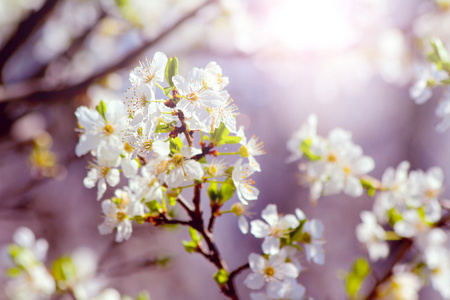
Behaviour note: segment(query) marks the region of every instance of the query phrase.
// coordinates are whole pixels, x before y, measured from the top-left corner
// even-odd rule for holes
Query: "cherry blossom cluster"
[[[366,246],[371,260],[375,261],[382,258],[386,258],[389,254],[388,240],[410,239],[416,249],[416,259],[395,269],[401,269],[401,281],[405,284],[411,280],[416,281],[415,288],[405,288],[405,294],[414,292],[414,296],[406,299],[418,299],[417,293],[424,283],[420,278],[429,278],[432,287],[438,291],[444,299],[450,299],[450,252],[446,245],[449,236],[440,226],[443,210],[440,197],[443,191],[443,185],[444,176],[442,170],[438,167],[431,168],[425,172],[421,170],[409,171],[409,163],[404,161],[396,168],[388,168],[383,175],[382,180],[376,184],[379,191],[376,195],[372,211],[363,211],[361,215],[362,223],[357,226],[356,231],[358,240]],[[394,231],[386,231],[388,226]]]
[[[71,294],[73,299],[80,300],[116,300],[127,299],[132,300],[132,298],[122,298],[120,294],[115,289],[105,288],[107,281],[105,277],[97,275],[97,256],[91,249],[85,248],[78,248],[70,255],[65,255],[58,258],[53,262],[50,268],[47,268],[45,264],[46,256],[49,245],[45,239],[36,239],[32,231],[25,227],[20,227],[15,232],[13,236],[13,242],[2,250],[2,265],[7,268],[6,274],[9,279],[6,284],[5,293],[7,298],[13,300],[37,300],[50,299],[55,296],[60,296],[64,294]],[[145,300],[142,297],[135,300]]]
[[[363,155],[362,149],[351,142],[351,134],[341,129],[333,129],[326,139],[316,135],[317,119],[316,115],[310,115],[307,120],[293,135],[287,145],[292,154],[287,161],[294,161],[306,156],[307,162],[300,165],[300,169],[311,186],[311,197],[315,202],[321,195],[327,195],[342,191],[346,194],[354,197],[361,196],[366,188],[368,195],[374,197],[373,211],[361,211],[362,223],[357,226],[356,233],[358,240],[366,246],[370,259],[374,261],[388,257],[390,251],[388,241],[403,240],[408,247],[405,251],[414,249],[416,255],[413,260],[397,262],[392,268],[392,276],[387,276],[385,280],[377,285],[373,292],[377,299],[392,299],[392,294],[401,295],[400,299],[418,299],[418,291],[428,282],[446,299],[450,299],[450,252],[447,245],[448,235],[443,229],[446,223],[444,212],[448,209],[442,196],[444,177],[442,169],[438,167],[433,167],[426,171],[418,170],[410,171],[410,162],[404,161],[396,168],[387,168],[380,181],[365,174],[373,169],[375,164],[371,158]]]
[[[250,232],[257,238],[263,238],[262,248],[263,256],[252,252],[249,256],[249,265],[252,272],[245,279],[244,283],[249,289],[258,290],[265,286],[265,290],[257,293],[251,293],[250,295],[253,300],[285,299],[305,299],[305,288],[295,280],[303,269],[300,259],[304,250],[307,260],[319,264],[324,264],[324,252],[322,246],[324,242],[323,237],[323,225],[321,221],[315,219],[307,220],[304,214],[300,209],[296,209],[296,215],[289,214],[282,216],[279,215],[275,204],[270,204],[262,211],[261,216],[264,220],[252,220]]]
[[[441,98],[439,103],[434,113],[442,119],[436,126],[436,130],[440,132],[447,130],[450,126],[450,94],[448,90],[448,86],[450,83],[450,56],[442,41],[438,39],[431,40],[432,51],[428,55],[428,61],[426,66],[422,67],[417,80],[410,89],[410,95],[416,104],[423,104],[431,98],[433,94],[433,89],[441,87],[446,87],[447,90]]]
[[[297,208],[296,215],[279,216],[275,204],[268,205],[262,212],[263,220],[248,221],[248,203],[257,199],[259,192],[250,176],[255,172],[260,172],[261,168],[255,157],[264,154],[261,144],[256,137],[246,138],[243,128],[236,127],[236,108],[225,88],[229,78],[222,76],[222,69],[214,62],[208,63],[204,69],[194,68],[184,77],[178,74],[178,60],[157,52],[152,60],[144,62],[130,72],[131,87],[125,92],[123,101],[113,100],[106,103],[102,101],[95,109],[80,106],[75,113],[78,118],[80,137],[76,150],[78,156],[90,153],[94,159],[84,183],[87,188],[97,187],[97,200],[102,199],[108,186],[115,187],[119,185],[122,173],[127,180],[127,184],[115,189],[114,196],[101,202],[105,221],[97,227],[102,235],[117,230],[115,241],[120,242],[131,238],[133,221],[141,223],[188,225],[192,241],[182,241],[186,251],[200,253],[219,269],[214,278],[224,294],[233,299],[237,298],[232,277],[245,268],[250,268],[252,272],[245,278],[245,285],[254,290],[266,289],[250,295],[254,299],[305,299],[305,289],[296,280],[302,269],[299,258],[305,252],[307,260],[319,264],[324,264],[323,237],[323,224],[318,220],[307,220],[302,211]],[[249,257],[249,263],[234,271],[227,270],[213,241],[214,219],[230,212],[238,217],[238,225],[243,234],[250,232],[257,238],[263,238],[262,255],[252,253]],[[204,222],[200,203],[201,189],[207,185],[211,213],[208,225]],[[229,210],[221,209],[235,193],[240,201],[233,204]],[[177,206],[183,208],[190,219],[186,221],[178,218]],[[185,199],[185,189],[194,188],[194,196],[191,202]],[[238,157],[231,163],[217,157],[223,155]],[[223,152],[229,148],[234,148],[234,152]]]
[[[198,183],[210,183],[211,195],[216,193],[216,212],[236,192],[241,203],[245,205],[258,198],[259,191],[254,186],[250,176],[256,171],[261,171],[260,166],[254,157],[265,153],[256,137],[247,139],[242,128],[236,128],[236,119],[237,109],[225,88],[229,82],[228,77],[222,76],[222,69],[214,62],[209,63],[204,69],[194,68],[184,77],[178,74],[178,59],[172,58],[168,59],[164,53],[157,52],[152,60],[146,60],[130,72],[131,87],[126,91],[123,100],[112,100],[106,103],[102,102],[94,109],[79,107],[76,112],[81,134],[76,150],[78,156],[90,153],[94,158],[83,184],[88,188],[98,187],[97,199],[101,200],[108,186],[115,187],[119,185],[121,179],[120,172],[128,180],[128,184],[114,192],[115,196],[101,203],[106,220],[99,226],[100,233],[105,234],[110,233],[117,227],[116,242],[128,239],[132,232],[132,220],[142,221],[152,215],[167,212],[168,206],[174,206],[183,189],[194,186]],[[241,157],[232,164],[216,157],[222,155],[235,155]],[[235,152],[219,152],[218,147],[233,144],[238,146]]]
[[[291,154],[287,161],[292,162],[305,157],[307,162],[302,162],[299,167],[304,174],[304,181],[310,185],[310,191],[311,199],[314,203],[321,196],[335,194],[341,192],[353,197],[360,197],[363,193],[363,184],[362,180],[363,176],[374,169],[375,163],[371,157],[363,155],[363,151],[361,147],[353,143],[352,138],[352,134],[348,131],[338,128],[332,130],[327,137],[323,137],[317,134],[317,126],[318,120],[316,115],[310,115],[297,131],[295,131],[287,143],[287,147]]]

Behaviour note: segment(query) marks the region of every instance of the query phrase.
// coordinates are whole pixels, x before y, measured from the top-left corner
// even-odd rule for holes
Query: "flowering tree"
[[[190,239],[177,242],[187,252],[176,258],[182,260],[190,253],[200,256],[214,268],[209,278],[197,279],[204,285],[217,285],[217,294],[230,299],[311,299],[301,280],[311,264],[326,265],[324,246],[327,229],[320,220],[309,218],[298,208],[291,214],[279,214],[280,199],[261,210],[261,220],[254,217],[252,206],[265,190],[251,179],[260,172],[278,176],[277,171],[265,169],[258,156],[266,153],[256,136],[247,137],[243,127],[237,125],[238,108],[227,91],[229,81],[218,64],[212,61],[202,68],[194,68],[185,74],[178,74],[178,59],[157,51],[151,60],[146,59],[129,73],[128,89],[122,97],[99,93],[92,97],[92,84],[102,78],[115,86],[114,78],[107,78],[112,71],[125,67],[146,48],[157,43],[205,7],[219,1],[207,1],[191,9],[176,1],[164,2],[134,1],[83,3],[88,21],[78,31],[71,28],[71,20],[63,14],[49,19],[72,33],[59,41],[57,26],[46,26],[41,30],[52,33],[34,45],[34,53],[39,53],[42,66],[29,77],[17,82],[9,73],[16,50],[33,35],[29,28],[39,25],[56,8],[56,1],[46,1],[33,4],[21,0],[21,14],[34,10],[10,38],[3,39],[0,60],[1,79],[0,100],[1,104],[24,102],[24,115],[37,103],[75,97],[78,141],[71,162],[87,154],[89,162],[87,174],[83,182],[84,188],[95,189],[101,210],[93,214],[101,218],[96,235],[111,235],[112,245],[127,244],[136,239],[136,231],[152,227],[175,228],[189,235]],[[411,163],[405,160],[396,167],[389,167],[379,179],[368,174],[375,170],[375,160],[364,154],[362,148],[354,143],[350,132],[340,128],[332,129],[326,137],[318,134],[318,117],[311,114],[286,144],[290,154],[286,162],[299,162],[300,182],[310,187],[310,200],[315,207],[324,196],[342,194],[354,198],[370,196],[374,208],[360,212],[361,224],[356,226],[355,236],[367,251],[368,259],[357,257],[349,271],[341,273],[348,299],[419,299],[419,290],[428,285],[444,299],[450,299],[450,256],[448,245],[449,202],[444,199],[444,172],[440,167],[409,171]],[[117,265],[110,269],[104,267],[106,254],[84,248],[62,252],[46,233],[38,240],[29,228],[21,227],[6,238],[11,243],[2,250],[6,271],[5,292],[7,299],[150,299],[147,292],[133,293],[134,298],[123,296],[106,281],[116,273],[135,274],[143,267],[165,266],[169,260],[163,256],[153,259],[154,253],[146,250],[144,260]],[[415,31],[415,37],[421,41],[420,54],[400,46],[397,39],[405,39],[400,33],[392,32],[382,37],[402,49],[390,54],[387,48],[370,56],[387,55],[378,67],[384,79],[408,82],[407,67],[394,77],[395,66],[415,62],[424,65],[410,91],[410,96],[420,105],[448,84],[450,59],[444,34],[438,34],[443,39],[431,39],[425,32]],[[25,190],[29,190],[43,179],[64,177],[64,165],[52,151],[52,138],[47,132],[41,132],[32,139],[28,164],[35,178]],[[224,255],[221,231],[225,217],[234,218],[240,231],[261,244],[256,251],[248,251],[246,260],[236,261]],[[138,27],[141,43],[119,60],[114,57],[109,65],[104,63],[113,51],[91,47],[108,34],[99,29],[109,27],[131,32]],[[445,131],[449,126],[448,98],[445,94],[435,113],[443,119],[437,126],[437,131]],[[11,206],[3,202],[5,210],[19,211],[31,202],[22,200]],[[176,21],[157,34],[153,27],[166,19]],[[438,14],[446,14],[448,2],[437,1]],[[147,12],[167,8],[165,19],[155,13],[151,18]],[[124,27],[105,26],[112,19],[120,19]],[[62,11],[69,12],[78,7],[68,0]],[[14,191],[2,197],[9,201],[22,194]],[[97,73],[91,65],[97,62],[102,66]],[[46,254],[49,247],[56,249],[48,259]],[[251,91],[251,97],[257,97],[260,88]],[[82,97],[99,99],[88,103]],[[20,4],[1,4],[0,8]],[[376,261],[383,271],[377,273]],[[79,51],[81,45],[86,45],[86,51]],[[69,218],[70,207],[63,212]],[[47,218],[49,214],[44,211],[40,217]],[[3,30],[11,32],[8,24]]]

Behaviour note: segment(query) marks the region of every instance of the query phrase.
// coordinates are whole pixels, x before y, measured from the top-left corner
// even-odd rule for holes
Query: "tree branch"
[[[79,83],[72,85],[51,84],[47,79],[31,80],[26,82],[22,82],[6,87],[0,87],[0,103],[5,102],[19,101],[19,100],[31,102],[64,100],[75,96],[83,92],[95,81],[111,73],[128,66],[147,49],[160,41],[192,17],[196,15],[201,9],[208,5],[218,0],[207,0],[192,11],[184,16],[171,26],[163,31],[154,39],[147,41],[124,57],[118,62],[107,67],[103,70],[91,76]]]
[[[27,18],[20,23],[16,30],[0,51],[0,82],[3,82],[1,74],[3,70],[6,63],[9,59],[15,52],[38,28],[42,22],[47,16],[54,8],[58,1],[56,0],[47,0],[39,10],[30,14]]]
[[[410,239],[403,239],[399,248],[401,249],[398,252],[396,257],[389,267],[387,271],[383,277],[377,281],[368,295],[365,299],[367,300],[371,300],[376,298],[377,294],[377,290],[379,286],[390,278],[393,274],[393,269],[396,264],[403,258],[413,245],[413,241]]]

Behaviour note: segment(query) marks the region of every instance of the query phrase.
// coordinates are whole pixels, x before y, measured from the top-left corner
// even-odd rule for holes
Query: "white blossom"
[[[297,228],[299,224],[298,219],[293,215],[289,214],[281,217],[278,214],[276,205],[270,204],[262,211],[261,216],[267,223],[260,220],[255,220],[251,222],[251,233],[257,238],[264,238],[264,241],[262,245],[262,249],[264,253],[273,255],[279,252],[280,248],[280,238],[283,237],[293,229]]]
[[[286,263],[286,257],[282,252],[275,255],[270,255],[267,261],[263,256],[253,253],[249,254],[249,264],[252,271],[244,280],[244,284],[251,289],[261,289],[267,281],[268,284],[267,289],[272,290],[272,285],[287,278],[297,278],[299,274],[299,270],[291,263]]]
[[[360,242],[365,244],[368,250],[369,256],[371,260],[375,261],[381,258],[386,258],[389,253],[389,246],[385,240],[386,234],[384,230],[378,223],[375,216],[372,212],[367,211],[363,211],[361,214],[361,220],[364,222],[356,227],[356,234],[359,241]]]
[[[235,164],[232,173],[232,179],[235,186],[238,197],[241,202],[246,205],[248,204],[248,201],[257,200],[259,194],[259,190],[253,186],[254,182],[249,177],[256,171],[253,167],[248,164],[242,165],[242,159],[239,159]]]

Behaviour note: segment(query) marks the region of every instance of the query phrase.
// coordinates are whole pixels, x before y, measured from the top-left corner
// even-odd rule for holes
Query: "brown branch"
[[[367,300],[371,300],[376,298],[377,294],[377,290],[379,286],[390,278],[393,274],[393,269],[396,264],[405,256],[412,246],[414,242],[410,239],[403,239],[400,245],[400,249],[397,253],[396,257],[390,265],[387,271],[383,277],[377,281],[368,295],[365,299]]]
[[[181,195],[179,195],[177,199],[177,202],[181,205],[191,218],[192,218],[194,213],[193,210],[193,209],[190,204],[186,202],[184,198],[183,199]]]
[[[21,45],[25,43],[32,34],[34,32],[39,28],[43,21],[50,13],[54,8],[58,1],[56,0],[47,0],[39,10],[35,12],[29,14],[28,18],[27,18],[20,23],[16,30],[0,51],[0,82],[3,82],[1,78],[2,78],[1,73],[3,70],[6,63],[9,59]]]
[[[219,214],[220,208],[222,206],[215,203],[211,203],[210,205],[211,209],[211,215],[208,224],[208,231],[212,233],[214,226],[216,218]]]
[[[185,120],[184,113],[180,110],[178,110],[178,117],[182,125],[181,125],[180,129],[184,134],[188,143],[189,147],[193,147],[193,139],[190,132],[189,131],[186,122],[185,124]]]
[[[188,20],[194,16],[203,8],[208,5],[218,0],[207,0],[189,13],[188,13],[171,26],[163,31],[155,38],[145,42],[140,46],[121,59],[118,63],[113,64],[107,67],[98,73],[91,76],[79,83],[72,85],[50,84],[47,79],[31,80],[26,82],[22,82],[6,87],[0,87],[0,102],[9,102],[23,100],[30,102],[65,100],[65,99],[73,97],[85,91],[93,82],[111,73],[128,66],[148,48],[159,42]]]

